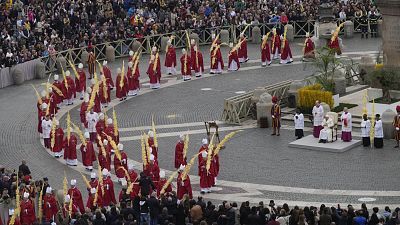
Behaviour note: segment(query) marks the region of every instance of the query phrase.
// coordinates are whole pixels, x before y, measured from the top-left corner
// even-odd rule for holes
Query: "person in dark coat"
[[[106,221],[102,218],[102,215],[100,211],[96,211],[95,215],[95,219],[93,221],[93,225],[106,225]]]
[[[248,221],[248,217],[251,212],[251,210],[249,206],[249,202],[247,201],[242,203],[240,209],[239,208],[240,214],[240,223],[241,225],[245,225],[249,224]]]
[[[225,203],[225,208],[226,212],[224,216],[223,214],[222,217],[223,218],[225,222],[224,224],[227,225],[235,225],[235,212],[233,208],[230,203]]]
[[[158,223],[158,218],[160,214],[160,204],[158,199],[156,198],[157,194],[154,192],[151,196],[147,201],[148,207],[149,207],[150,217],[150,225],[157,225]]]
[[[247,224],[250,225],[258,225],[260,219],[257,213],[257,207],[253,206],[251,209],[251,211],[249,215],[248,216]]]
[[[150,178],[146,176],[144,172],[141,172],[140,175],[139,185],[141,189],[141,196],[148,196],[150,194],[150,190],[155,190],[155,188],[156,188],[154,184]]]
[[[18,169],[19,174],[21,171],[24,176],[32,174],[31,173],[31,172],[29,168],[26,164],[26,161],[24,160],[22,160],[22,164],[19,166],[19,171]]]

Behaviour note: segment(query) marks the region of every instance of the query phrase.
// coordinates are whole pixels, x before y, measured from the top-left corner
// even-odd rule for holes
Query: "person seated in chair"
[[[319,143],[324,143],[331,142],[333,138],[333,134],[332,129],[334,126],[335,125],[333,119],[327,115],[326,115],[323,121],[322,126],[323,124],[323,128],[320,132],[319,139]]]

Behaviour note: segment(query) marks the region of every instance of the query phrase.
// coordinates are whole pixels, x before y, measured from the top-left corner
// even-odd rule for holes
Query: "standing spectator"
[[[24,160],[22,160],[22,164],[19,166],[18,173],[22,173],[24,177],[25,176],[30,176],[31,172],[28,166],[26,165],[26,161]]]

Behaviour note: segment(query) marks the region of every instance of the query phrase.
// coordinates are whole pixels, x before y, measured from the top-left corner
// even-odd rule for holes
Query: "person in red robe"
[[[103,207],[106,207],[111,205],[111,204],[115,205],[117,202],[115,196],[113,182],[110,177],[110,174],[108,170],[107,169],[103,169],[102,173],[103,175],[103,184],[101,188],[103,191],[104,189],[103,198]]]
[[[99,91],[95,93],[93,92],[94,86],[96,82],[96,80],[95,79],[91,80],[91,87],[90,98],[93,93],[95,95],[94,100],[94,104],[93,108],[94,112],[98,113],[101,112],[101,108],[100,95],[100,89]]]
[[[101,149],[99,149],[98,157],[100,166],[103,170],[105,168],[110,171],[111,169],[111,153],[110,148],[112,147],[108,144],[108,140],[104,139],[103,141],[103,145],[104,147],[105,153],[101,152]]]
[[[7,225],[10,225],[10,222],[11,218],[15,212],[15,210],[13,209],[9,209],[9,216],[7,221]],[[16,219],[15,220],[13,225],[21,225],[21,222],[18,216],[14,218]],[[1,223],[1,219],[0,221]]]
[[[77,72],[78,73],[78,77],[75,77],[75,83],[76,93],[79,93],[80,95],[80,100],[83,100],[85,91],[86,91],[86,75],[84,70],[83,69],[83,64],[79,62]]]
[[[111,102],[111,89],[104,75],[101,75],[100,77],[99,92],[99,96],[102,109],[103,108],[107,108],[109,103]]]
[[[334,52],[336,57],[340,56],[342,53],[340,45],[340,41],[338,35],[335,35],[335,30],[332,30],[332,38],[328,40],[328,48],[329,48]]]
[[[273,31],[273,35],[271,39],[271,50],[272,58],[274,59],[278,59],[280,58],[281,50],[281,41],[280,37],[277,33],[276,28],[273,28],[272,33]]]
[[[63,143],[64,149],[64,160],[65,160],[67,165],[72,166],[77,166],[78,161],[77,160],[77,152],[76,148],[78,141],[77,142],[77,137],[71,132],[70,136],[69,141],[67,135],[66,136],[64,139],[64,145]]]
[[[76,202],[74,200],[72,203],[72,208],[70,213],[69,210],[70,207],[69,207],[71,199],[71,197],[68,193],[64,198],[64,204],[62,210],[62,217],[65,218],[69,217],[71,218],[75,218],[75,216],[79,211],[79,209]],[[71,215],[68,214],[72,213],[71,214]],[[83,202],[82,203],[83,205]]]
[[[175,167],[177,170],[180,166],[181,165],[186,165],[186,155],[184,158],[184,143],[185,137],[182,133],[179,137],[179,140],[177,144],[176,143],[175,152]]]
[[[130,96],[135,96],[139,93],[140,87],[139,76],[140,78],[139,63],[139,56],[137,55],[133,55],[132,58],[128,64],[128,71],[127,75],[128,79],[129,86],[128,84],[129,89],[128,94]]]
[[[128,82],[127,77],[120,73],[122,72],[120,68],[117,69],[116,87],[116,97],[120,99],[120,101],[126,100],[128,89]]]
[[[93,161],[96,161],[96,158],[94,149],[93,142],[90,141],[90,137],[89,132],[85,132],[84,135],[84,136],[86,140],[86,146],[82,142],[82,146],[81,144],[80,149],[82,157],[82,163],[86,170],[91,171],[93,170]]]
[[[85,210],[82,196],[81,192],[77,187],[77,181],[74,179],[73,178],[70,182],[70,187],[67,192],[69,196],[71,196],[73,202],[79,209],[79,210],[82,214],[86,212],[83,210]]]
[[[161,170],[159,174],[160,179],[157,185],[157,197],[160,197],[161,192],[164,186],[167,182],[166,175],[165,176],[165,171],[163,170]],[[164,193],[165,194],[167,194],[172,192],[172,185],[170,184],[165,188]]]
[[[86,204],[86,207],[92,210],[97,208],[101,208],[103,207],[102,200],[102,196],[101,194],[97,194],[97,197],[96,195],[97,189],[95,188],[91,188],[88,197]]]
[[[182,180],[182,173],[185,168],[185,165],[180,165],[178,172],[177,183],[177,199],[181,200],[184,196],[186,194],[188,195],[191,200],[193,197],[191,184],[189,174],[187,174],[185,180]]]
[[[126,75],[126,76],[128,80],[128,91],[127,95],[129,96],[133,96],[134,91],[135,87],[134,74],[133,67],[133,63],[131,60],[128,64],[128,69]]]
[[[211,63],[210,74],[221,74],[224,68],[224,64],[221,51],[220,48],[221,42],[220,40],[216,40],[215,43],[213,43],[211,51],[211,55],[210,57],[211,59]]]
[[[191,39],[190,42],[190,57],[194,59],[196,57],[196,53],[195,48],[196,46],[197,48],[196,41],[195,39]],[[192,61],[191,70],[195,70],[195,65],[196,67],[195,63],[197,63]]]
[[[198,46],[194,46],[191,54],[192,68],[195,72],[195,76],[197,77],[201,77],[204,72],[204,69],[203,56],[201,52],[201,51],[198,50]]]
[[[96,131],[96,134],[100,136],[100,140],[102,140],[106,139],[106,137],[104,133],[106,128],[106,123],[104,113],[100,113],[99,116],[99,118],[97,122],[95,127]],[[96,138],[96,142],[98,142],[98,140],[97,136]],[[98,147],[99,147],[99,143],[98,143]]]
[[[125,152],[124,151],[124,145],[122,144],[118,144],[118,148],[121,156],[120,159],[116,156],[114,156],[114,165],[115,173],[117,177],[119,182],[121,182],[124,178],[125,180],[125,172],[128,168],[127,167],[127,156]]]
[[[303,52],[303,61],[309,59],[315,59],[315,45],[311,38],[309,33],[307,31],[306,35],[306,39],[304,43]]]
[[[286,37],[283,37],[282,41],[281,54],[280,64],[287,64],[293,62],[292,53],[290,47],[289,42]]]
[[[202,194],[207,193],[211,193],[212,182],[211,175],[207,170],[206,166],[207,162],[207,155],[208,155],[207,151],[201,151],[203,152],[199,155],[201,156],[200,162],[198,165],[198,174],[200,177],[200,190]]]
[[[236,46],[233,46],[233,43],[230,43],[230,47],[231,49],[228,56],[228,71],[235,71],[239,70],[240,66],[240,64],[238,56],[238,52]]]
[[[238,50],[238,58],[240,63],[243,63],[248,61],[249,60],[247,52],[247,40],[243,33],[241,33],[240,36],[239,43],[241,43]]]
[[[57,104],[55,102],[55,96],[53,91],[52,88],[49,88],[48,91],[49,98],[48,99],[48,104],[47,102],[49,109],[49,113],[51,117],[52,117],[57,114],[58,110]]]
[[[55,219],[55,217],[58,211],[58,204],[56,199],[53,193],[52,194],[52,189],[51,187],[47,187],[46,190],[46,194],[47,195],[43,196],[43,215],[46,222],[49,222],[50,220],[54,221]]]
[[[53,94],[54,102],[56,105],[59,110],[64,99],[64,96],[60,95],[56,90],[53,90]],[[63,90],[63,85],[59,80],[59,75],[54,75],[54,80],[53,85],[61,91]]]
[[[148,176],[151,179],[156,187],[157,187],[158,183],[160,179],[159,173],[160,171],[158,164],[155,161],[155,157],[152,153],[150,156],[150,162],[144,167],[143,171],[147,177]]]
[[[134,167],[132,163],[129,163],[128,166],[128,177],[127,175],[126,180],[130,182],[132,185],[132,191],[129,193],[131,198],[132,199],[138,195],[140,190],[140,188],[138,180],[138,174],[135,172]]]
[[[105,132],[108,136],[112,137],[112,138],[117,145],[119,142],[119,132],[115,137],[114,131],[114,127],[112,118],[108,118],[107,121],[107,127],[105,128]],[[113,152],[114,152],[113,148],[112,151]]]
[[[212,177],[214,177],[214,179],[212,183],[213,183],[213,186],[217,185],[217,177],[219,174],[219,170],[220,166],[219,161],[219,155],[217,155],[213,154],[211,161],[210,170],[209,172],[211,173]]]
[[[154,134],[152,130],[149,130],[148,133],[148,144],[149,146],[152,150],[151,154],[153,154],[154,155],[156,160],[158,159],[158,147],[155,146],[154,141]]]
[[[103,73],[106,79],[107,83],[111,90],[113,90],[114,86],[115,86],[113,81],[111,71],[109,67],[107,65],[108,62],[105,59],[103,62]]]
[[[22,224],[31,225],[36,221],[35,210],[34,203],[29,198],[29,193],[25,192],[23,195],[23,199],[21,203],[20,204],[20,219]]]
[[[198,158],[198,164],[200,164],[202,157],[201,158],[201,153],[205,151],[206,153],[208,150],[208,139],[204,138],[203,140],[202,138],[202,145],[199,150],[198,153],[199,153]]]
[[[88,126],[88,124],[86,118],[86,114],[89,102],[90,98],[89,100],[89,95],[86,93],[85,92],[84,100],[81,104],[80,111],[80,121],[83,127],[87,128]],[[90,86],[88,89],[92,90],[91,89]]]
[[[180,59],[181,65],[181,73],[184,81],[192,80],[191,79],[191,64],[192,66],[191,60],[192,60],[188,53],[187,55],[186,49],[183,48],[182,51],[182,55]]]
[[[176,71],[175,67],[177,66],[176,53],[174,46],[173,47],[172,43],[170,38],[167,42],[167,46],[165,60],[164,66],[166,67],[166,71],[168,75],[174,74],[173,75],[177,74],[176,73]]]
[[[270,47],[268,43],[268,37],[267,35],[263,35],[262,39],[261,50],[261,63],[262,67],[263,67],[271,65],[271,60]]]
[[[70,71],[66,71],[65,74],[66,77],[65,78],[62,83],[63,83],[65,92],[64,94],[67,106],[68,105],[72,105],[73,103],[73,101],[76,96],[76,89],[74,80],[72,79],[70,75]],[[68,86],[68,90],[67,88]]]
[[[63,149],[64,133],[61,127],[59,127],[59,121],[57,120],[55,120],[55,124],[56,126],[54,136],[52,131],[51,133],[50,131],[50,139],[51,141],[53,137],[54,139],[54,145],[51,150],[56,158],[59,158],[63,156]]]
[[[152,55],[151,54],[150,61],[147,72],[148,75],[150,80],[150,88],[155,89],[161,88],[160,87],[160,85],[158,77],[158,66],[159,68],[156,58],[156,56]]]

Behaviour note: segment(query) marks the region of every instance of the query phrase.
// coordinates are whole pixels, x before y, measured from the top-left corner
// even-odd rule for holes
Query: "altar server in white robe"
[[[295,131],[295,136],[299,139],[303,137],[304,137],[304,131],[303,133],[304,125],[304,116],[301,112],[300,109],[296,109],[296,114],[294,115]]]
[[[319,138],[320,131],[321,131],[323,127],[322,125],[324,118],[324,111],[322,105],[319,104],[321,103],[317,100],[314,107],[313,108],[312,112],[313,116],[313,135],[315,138]]]
[[[369,119],[368,118],[367,114],[364,114],[363,117],[363,119],[361,123],[361,131],[363,146],[365,147],[369,147],[370,145],[370,133],[371,123]]]
[[[374,147],[377,148],[383,148],[383,135],[384,137],[383,131],[382,122],[380,118],[380,114],[376,114],[376,120],[375,124],[374,143]]]

